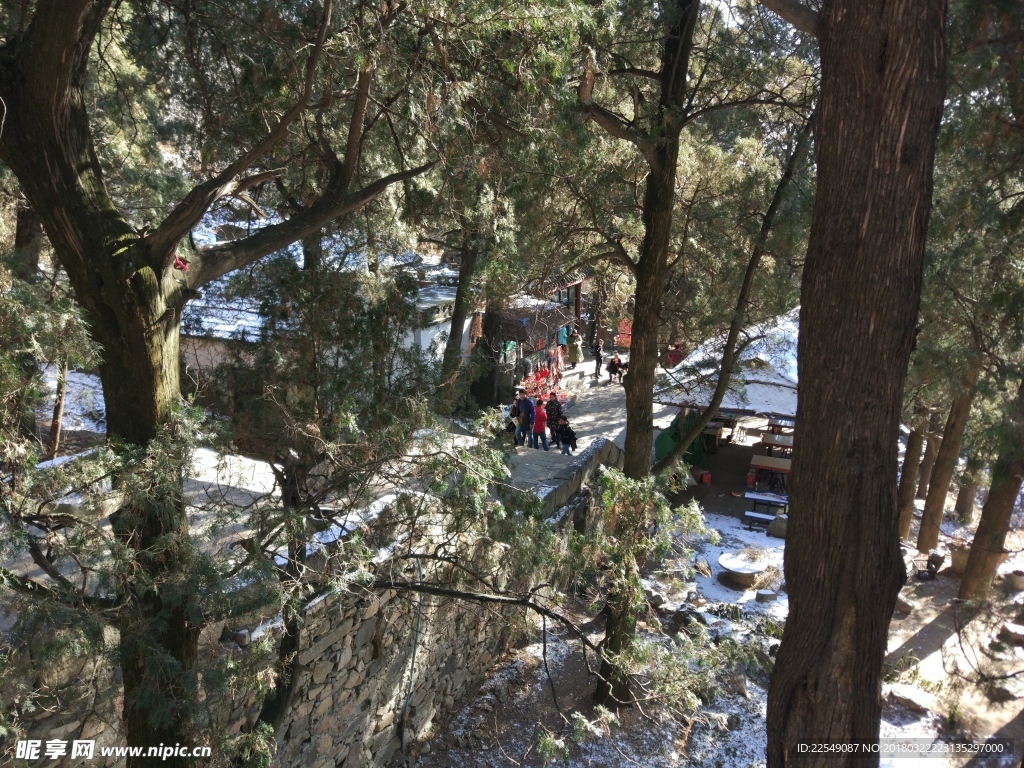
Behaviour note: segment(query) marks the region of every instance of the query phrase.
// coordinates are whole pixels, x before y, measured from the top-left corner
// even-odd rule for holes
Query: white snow
[[[77,371],[68,371],[62,423],[62,429],[66,431],[85,431],[101,434],[106,433],[105,404],[100,380],[98,376]],[[52,419],[59,371],[56,365],[47,365],[42,370],[44,381],[50,395],[36,412],[37,417],[48,422]]]

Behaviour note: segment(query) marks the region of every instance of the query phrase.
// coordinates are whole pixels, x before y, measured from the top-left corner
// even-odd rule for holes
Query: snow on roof
[[[266,326],[266,318],[259,312],[255,303],[239,298],[216,297],[200,302],[193,301],[186,305],[183,315],[181,330],[183,335],[250,341],[258,339]]]
[[[431,285],[418,288],[416,303],[417,310],[422,311],[439,307],[454,303],[456,296],[457,288],[443,285]]]
[[[726,411],[748,412],[764,415],[795,416],[797,404],[797,342],[799,331],[799,307],[770,321],[744,329],[741,339],[752,339],[741,352],[738,362],[739,372],[734,374],[720,409]],[[721,336],[704,343],[667,374],[668,384],[654,394],[657,402],[670,402],[680,405],[699,407],[709,404],[716,385],[725,337]]]

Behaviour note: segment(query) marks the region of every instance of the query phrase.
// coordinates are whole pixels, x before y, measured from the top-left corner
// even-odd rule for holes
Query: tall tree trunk
[[[482,330],[482,339],[478,341],[474,351],[475,364],[479,366],[477,376],[471,387],[471,393],[478,404],[484,407],[499,405],[501,401],[499,379],[504,341],[501,332],[503,309],[501,297],[488,296]]]
[[[794,764],[835,768],[865,764],[861,755],[800,755],[797,744],[836,742],[877,742],[881,711],[880,686],[889,624],[905,571],[897,544],[896,473],[901,401],[919,305],[936,136],[942,111],[945,67],[943,0],[826,0],[816,18],[821,54],[821,100],[816,125],[817,189],[802,287],[798,359],[801,388],[797,416],[800,445],[793,458],[791,504],[807,517],[790,532],[785,553],[785,574],[791,609],[769,688],[767,761],[770,768]]]
[[[929,416],[928,431],[924,456],[921,464],[919,477],[917,483],[916,499],[925,500],[928,494],[931,476],[941,443],[941,437],[938,433],[939,424],[938,420],[939,414],[934,412]]]
[[[436,401],[442,412],[450,413],[454,405],[455,385],[462,366],[462,348],[463,330],[471,308],[471,288],[476,269],[478,244],[476,232],[466,232],[464,235],[459,276],[449,334],[443,354],[440,378]]]
[[[634,272],[635,287],[629,371],[624,380],[626,399],[626,429],[623,472],[628,478],[639,479],[650,474],[653,445],[653,389],[659,355],[659,333],[661,310],[674,208],[680,134],[682,129],[681,114],[685,107],[686,84],[695,29],[700,10],[700,0],[677,0],[668,18],[661,59],[658,139],[645,151],[650,171],[647,177],[642,214],[644,234]]]
[[[41,219],[32,207],[25,205],[19,205],[16,214],[16,219],[14,265],[14,272],[17,277],[27,282],[35,282],[38,276],[40,256],[44,239]]]
[[[972,544],[966,569],[961,579],[959,594],[960,599],[985,599],[995,578],[1002,555],[1014,507],[1024,482],[1024,381],[1022,381],[1009,415],[1013,428],[991,470],[991,485]]]
[[[35,283],[38,278],[39,258],[43,242],[43,232],[40,218],[30,206],[19,205],[16,215],[15,246],[13,254],[13,271],[17,278],[29,283]],[[22,399],[17,408],[19,415],[18,431],[21,436],[31,441],[37,440],[37,425],[34,405]],[[38,362],[29,350],[19,355],[18,363],[23,381],[22,394],[32,391],[32,382],[39,375]]]
[[[981,482],[981,472],[984,466],[984,461],[973,455],[969,455],[956,500],[954,512],[958,521],[966,526],[973,522],[977,492]]]
[[[913,428],[907,439],[906,449],[897,492],[897,500],[899,535],[901,540],[908,539],[913,518],[915,489],[917,484],[918,471],[921,461],[925,438],[922,426]]]
[[[68,359],[65,355],[62,361],[58,373],[57,386],[47,449],[47,454],[50,459],[55,457],[60,445],[65,400],[67,387]]]
[[[969,370],[962,380],[960,393],[954,400],[947,419],[941,443],[932,471],[917,543],[918,551],[928,552],[937,546],[943,516],[951,482],[959,456],[964,432],[969,417],[980,372],[980,359],[972,362]]]

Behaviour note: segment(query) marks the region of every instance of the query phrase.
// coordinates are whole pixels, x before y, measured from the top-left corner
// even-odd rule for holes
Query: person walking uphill
[[[574,330],[569,339],[567,360],[568,359],[571,369],[575,369],[578,363],[583,362],[584,358],[582,346],[582,338],[578,331]]]
[[[536,404],[535,411],[531,444],[534,449],[538,449],[542,443],[545,451],[549,450],[546,431],[548,420],[543,396],[539,396]]]
[[[524,445],[529,441],[531,445],[533,441],[532,436],[532,426],[534,421],[535,411],[535,404],[526,394],[525,390],[520,390],[517,394],[517,409],[519,424],[516,434],[516,441],[518,445]]]

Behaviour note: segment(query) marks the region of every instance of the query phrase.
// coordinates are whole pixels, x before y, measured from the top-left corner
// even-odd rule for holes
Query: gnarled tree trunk
[[[973,521],[975,509],[977,492],[980,485],[982,470],[984,466],[984,462],[972,454],[968,459],[955,504],[954,512],[958,521],[966,525]]]
[[[479,245],[476,232],[465,232],[459,271],[459,276],[449,333],[443,354],[440,378],[436,400],[441,411],[448,413],[452,410],[456,381],[462,366],[462,346],[463,330],[472,305],[471,296],[472,283],[475,276]]]
[[[793,458],[791,504],[801,511],[802,524],[791,528],[785,552],[785,573],[791,606],[769,691],[767,759],[771,768],[787,765],[842,767],[865,764],[861,755],[804,755],[797,752],[798,743],[876,742],[879,734],[881,676],[889,623],[904,574],[897,538],[896,473],[901,401],[919,303],[935,141],[944,101],[944,0],[825,0],[815,25],[820,39],[822,83],[816,135],[818,182],[802,288],[798,359],[801,388],[797,416],[800,445]]]

